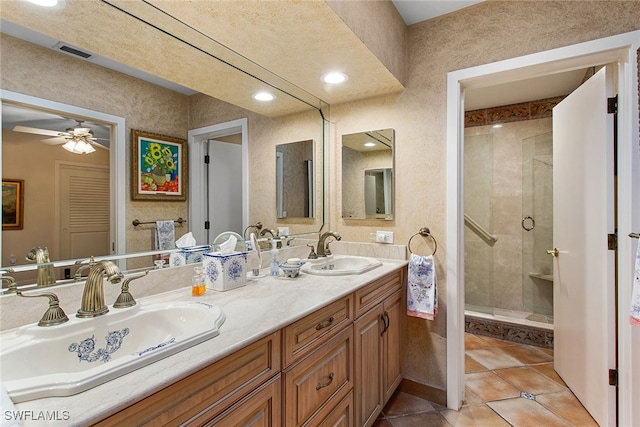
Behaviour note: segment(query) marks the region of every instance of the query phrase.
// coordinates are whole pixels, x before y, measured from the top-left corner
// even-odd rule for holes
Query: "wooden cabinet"
[[[401,340],[403,313],[402,282],[403,276],[401,271],[384,277],[377,283],[383,286],[372,287],[370,293],[361,292],[360,296],[356,298],[356,304],[360,301],[367,301],[362,306],[370,309],[356,319],[354,324],[355,364],[355,421],[357,426],[371,426],[378,415],[401,381]],[[381,287],[387,292],[380,292]],[[375,301],[376,305],[372,305],[371,301]]]
[[[278,374],[277,376],[244,398],[221,414],[205,424],[205,426],[236,426],[259,427],[276,427],[280,426],[281,418],[281,378]]]
[[[337,427],[370,426],[401,381],[401,336],[404,311],[402,292],[406,268],[401,268],[382,277],[265,337],[132,405],[96,424],[100,426],[135,425],[253,426],[332,426]]]
[[[353,328],[351,324],[340,333],[298,363],[284,371],[284,426],[296,426],[309,425],[311,418],[323,418],[353,389]]]
[[[353,322],[353,297],[349,295],[322,308],[312,313],[284,328],[283,335],[283,366],[286,368],[303,357],[335,335]]]
[[[157,425],[168,426],[185,424],[194,425],[203,425],[281,371],[281,348],[280,331],[278,331],[197,372],[97,423],[98,426],[142,425]],[[279,411],[272,415],[281,415]]]

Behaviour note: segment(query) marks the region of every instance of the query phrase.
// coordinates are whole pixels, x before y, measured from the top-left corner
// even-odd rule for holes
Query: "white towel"
[[[407,315],[426,319],[430,320],[434,320],[438,310],[438,306],[437,285],[434,260],[432,256],[419,256],[411,253],[408,270],[407,306]]]
[[[175,248],[175,229],[173,220],[169,220],[167,221],[156,221],[156,229],[155,242],[157,250],[166,250]]]
[[[631,302],[630,317],[630,323],[636,326],[640,326],[640,242],[637,248],[633,285]]]
[[[0,426],[5,427],[17,427],[22,425],[15,407],[13,401],[12,401],[4,384],[0,384],[0,398],[2,414],[0,424]]]

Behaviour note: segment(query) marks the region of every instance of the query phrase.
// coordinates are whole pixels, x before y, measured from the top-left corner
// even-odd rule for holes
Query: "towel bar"
[[[419,231],[410,237],[407,247],[408,247],[410,253],[413,254],[413,252],[411,248],[411,242],[413,238],[419,235],[425,238],[429,237],[430,238],[431,238],[434,243],[434,247],[433,252],[430,254],[434,256],[437,250],[437,242],[436,240],[430,232],[429,228],[427,227],[422,227]]]
[[[132,222],[133,226],[137,226],[143,224],[156,224],[156,221],[154,221],[142,222],[137,219],[134,219]],[[180,217],[176,220],[174,220],[175,223],[182,224],[187,222],[188,221]]]

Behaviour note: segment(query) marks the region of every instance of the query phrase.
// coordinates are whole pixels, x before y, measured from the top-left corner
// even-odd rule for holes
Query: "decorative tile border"
[[[465,127],[472,127],[519,121],[538,119],[552,117],[552,108],[565,98],[565,96],[550,98],[503,106],[489,108],[465,112]]]
[[[465,332],[514,342],[529,345],[546,348],[553,348],[554,338],[553,331],[541,328],[487,319],[466,315],[465,318]]]

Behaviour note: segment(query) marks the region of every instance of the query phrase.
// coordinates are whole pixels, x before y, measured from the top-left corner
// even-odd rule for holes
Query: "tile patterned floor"
[[[479,426],[495,427],[506,426],[522,427],[555,426],[574,426],[578,427],[597,426],[595,422],[553,369],[553,350],[530,346],[466,333],[465,338],[465,403],[460,411],[453,411],[439,405],[402,392],[396,392],[372,427]]]

